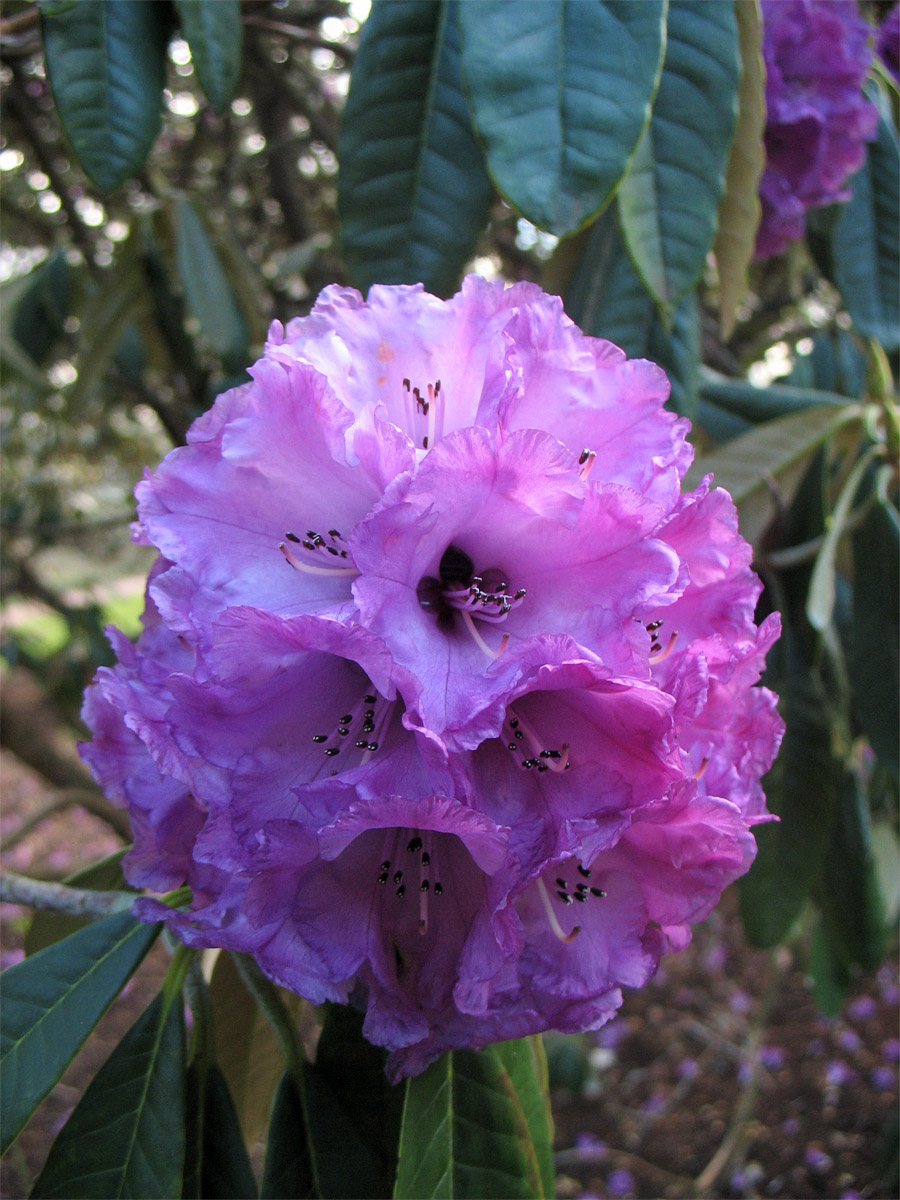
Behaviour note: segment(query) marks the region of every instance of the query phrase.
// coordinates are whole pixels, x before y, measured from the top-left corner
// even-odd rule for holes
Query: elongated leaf
[[[900,772],[900,753],[898,746],[900,723],[900,678],[900,645],[898,641],[900,614],[897,581],[900,570],[900,522],[895,509],[878,503],[853,534],[854,571],[853,610],[850,663],[850,676],[855,710],[878,758],[896,778]]]
[[[618,191],[620,220],[628,251],[644,283],[659,304],[670,305],[687,293],[700,275],[715,237],[718,211],[724,191],[726,170],[737,116],[737,91],[740,73],[737,27],[732,3],[709,4],[706,0],[670,0],[664,65],[651,119],[638,148],[630,171]]]
[[[176,239],[178,268],[190,311],[197,320],[212,348],[222,359],[227,370],[236,371],[245,364],[248,356],[246,325],[222,264],[201,220],[188,200],[180,197],[175,204]]]
[[[179,1195],[184,1151],[184,1087],[185,1051],[183,1009],[179,993],[171,999],[165,991],[159,994],[112,1052],[57,1137],[31,1195],[40,1200],[56,1196],[62,1200],[116,1197],[133,1200],[166,1200]]]
[[[541,1175],[529,1150],[532,1146],[527,1123],[508,1073],[493,1046],[481,1052],[465,1051],[448,1052],[422,1074],[408,1081],[395,1194],[396,1200],[428,1200],[438,1197],[468,1200],[489,1196],[498,1200],[543,1195]]]
[[[257,1189],[252,1169],[243,1141],[233,1101],[223,1075],[216,1065],[212,1063],[206,1074],[204,1093],[204,1107],[201,1164],[201,1196],[223,1200],[255,1200]]]
[[[284,1059],[277,1038],[241,979],[230,954],[222,952],[216,961],[210,984],[210,1000],[212,1004],[216,1059],[226,1081],[237,1111],[246,1146],[251,1149],[264,1133],[275,1093],[284,1070]],[[296,1017],[300,1013],[301,999],[282,992],[282,998]]]
[[[463,71],[473,107],[476,126],[486,148],[490,173],[505,198],[536,225],[561,237],[575,232],[605,206],[625,173],[646,122],[657,86],[664,45],[665,4],[660,0],[624,4],[607,0],[483,0],[460,5],[460,19],[463,41]]]
[[[550,1197],[554,1196],[556,1184],[552,1150],[553,1124],[550,1106],[548,1068],[543,1042],[539,1035],[498,1043],[493,1049],[509,1076],[527,1125],[529,1137],[526,1149],[530,1162],[529,1174],[533,1177],[535,1167],[542,1186],[535,1193]]]
[[[25,937],[25,955],[32,955],[43,948],[61,940],[89,923],[89,918],[81,918],[48,911],[37,911],[32,919]],[[126,847],[68,876],[64,881],[72,886],[101,890],[130,890],[122,874],[121,861],[127,851]]]
[[[840,786],[830,838],[824,861],[824,870],[816,890],[816,899],[822,913],[823,924],[829,935],[829,942],[836,947],[842,961],[848,965],[857,964],[865,970],[874,970],[880,963],[885,953],[887,942],[884,908],[878,882],[872,842],[871,823],[868,804],[856,778],[845,772]]]
[[[27,277],[27,287],[16,305],[12,321],[12,333],[21,347],[37,365],[43,365],[63,330],[63,324],[70,311],[73,271],[62,250],[58,250]]]
[[[719,213],[714,250],[718,270],[720,328],[723,339],[728,339],[734,330],[736,309],[748,291],[748,269],[753,257],[757,229],[760,217],[759,184],[765,163],[763,136],[765,125],[765,78],[761,54],[762,32],[761,14],[757,0],[736,0],[735,6],[741,65],[741,78],[738,96],[738,118],[725,176],[725,191]]]
[[[189,45],[198,80],[203,91],[216,113],[222,114],[228,107],[233,97],[241,70],[242,32],[239,0],[178,0],[177,9],[182,32]]]
[[[826,391],[782,385],[772,385],[762,388],[744,381],[717,377],[706,371],[700,385],[700,394],[702,399],[755,425],[789,415],[825,405],[840,409],[846,408],[848,401],[846,396]]]
[[[847,310],[860,333],[878,339],[886,350],[896,350],[900,345],[900,233],[896,216],[900,205],[900,150],[896,133],[888,116],[882,116],[876,141],[869,146],[866,164],[851,181],[852,197],[842,209],[833,229],[832,246],[835,279]]]
[[[347,1112],[338,1101],[322,1073],[305,1063],[301,1083],[287,1072],[279,1085],[272,1111],[261,1194],[274,1200],[290,1200],[298,1196],[314,1196],[335,1200],[350,1200],[357,1197],[376,1197],[389,1194],[380,1190],[375,1165],[361,1141]]]
[[[362,1036],[363,1016],[350,1006],[330,1004],[325,1006],[325,1021],[316,1047],[315,1062],[317,1073],[324,1078],[335,1097],[347,1113],[379,1172],[378,1194],[387,1196],[391,1194],[396,1173],[398,1145],[405,1087],[389,1084],[385,1071],[386,1052],[381,1048],[373,1045]]]
[[[103,288],[96,289],[90,297],[81,316],[77,365],[78,375],[67,394],[69,407],[76,411],[97,384],[115,355],[130,322],[139,310],[145,294],[145,286],[136,259],[126,251],[117,263],[114,273]]]
[[[373,283],[424,283],[427,289],[443,296],[453,291],[487,221],[492,191],[462,85],[456,2],[403,0],[374,7],[365,25],[353,70],[340,143],[339,208],[345,257],[355,282],[364,289]]]
[[[834,1018],[838,1016],[843,1005],[852,977],[846,964],[835,950],[829,938],[828,932],[821,920],[814,927],[811,939],[809,967],[813,982],[813,990],[817,1006],[825,1016]]]
[[[4,1151],[54,1084],[149,949],[159,931],[158,927],[138,923],[126,912],[110,915],[4,971],[0,1060],[4,1084],[0,1093],[0,1121]]]
[[[140,168],[160,128],[166,35],[164,6],[140,0],[79,0],[69,7],[42,11],[42,28],[46,68],[60,120],[77,159],[91,180],[104,192],[120,185]]]
[[[713,471],[716,485],[727,489],[739,508],[743,536],[754,543],[778,511],[778,504],[772,490],[772,480],[776,481],[781,491],[780,504],[787,502],[795,490],[813,453],[833,432],[850,421],[859,420],[860,410],[855,406],[840,407],[825,405],[766,422],[710,453],[697,458],[686,476],[685,487],[695,487],[706,473]]]
[[[756,863],[740,883],[741,912],[747,939],[756,946],[772,947],[784,939],[799,914],[815,881],[820,877],[832,824],[841,769],[831,750],[831,716],[822,681],[814,671],[797,632],[787,623],[782,634],[782,653],[786,666],[784,678],[778,682],[786,728],[778,759],[764,782],[770,810],[780,815],[780,823],[760,826],[755,830],[758,847]]]
[[[668,328],[660,319],[655,304],[640,280],[625,251],[614,210],[610,207],[587,232],[582,253],[564,294],[566,311],[586,333],[613,341],[631,357],[652,359],[666,371],[672,387],[671,406],[680,413],[692,416],[696,403],[700,341],[699,320],[695,297],[689,294],[675,308]]]

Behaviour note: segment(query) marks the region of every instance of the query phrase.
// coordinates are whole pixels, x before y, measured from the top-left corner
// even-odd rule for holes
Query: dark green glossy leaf
[[[237,371],[246,363],[248,353],[246,325],[223,266],[202,221],[189,201],[180,197],[175,203],[176,245],[178,268],[190,312],[196,319],[215,353],[220,356],[227,371]]]
[[[178,0],[177,9],[182,32],[189,45],[197,77],[204,94],[216,112],[222,114],[230,104],[240,75],[242,47],[242,29],[239,0]]]
[[[125,911],[98,921],[8,969],[3,975],[2,1029],[0,1059],[4,1076],[0,1102],[3,1147],[4,1151],[54,1084],[149,949],[159,928],[137,922]]]
[[[201,1166],[201,1184],[200,1195],[207,1200],[254,1200],[257,1194],[257,1186],[243,1140],[233,1101],[224,1078],[218,1066],[212,1064],[207,1070],[205,1079]]]
[[[112,1052],[57,1137],[31,1195],[37,1200],[54,1197],[64,1200],[116,1197],[132,1200],[169,1200],[180,1193],[184,1147],[184,1092],[185,1048],[183,1009],[180,992],[170,998],[165,991],[159,994]]]
[[[882,116],[876,141],[869,145],[866,164],[850,182],[852,197],[842,209],[833,229],[831,242],[835,280],[846,308],[859,332],[877,339],[888,350],[897,350],[900,345],[900,232],[897,215],[900,205],[900,149],[896,132],[888,116]]]
[[[385,1073],[386,1052],[366,1040],[362,1034],[363,1015],[348,1005],[325,1005],[325,1020],[316,1048],[316,1070],[327,1083],[335,1097],[346,1111],[379,1173],[378,1195],[391,1196],[396,1172],[398,1145],[405,1086],[390,1084]]]
[[[380,1190],[377,1170],[347,1111],[337,1099],[325,1076],[311,1065],[304,1063],[301,1086],[293,1075],[285,1073],[277,1090],[270,1122],[261,1194],[271,1200],[289,1200],[297,1196],[312,1196],[336,1200],[377,1197],[386,1193]]]
[[[453,291],[487,221],[492,191],[462,85],[456,3],[431,0],[405,0],[374,6],[364,27],[346,106],[340,148],[339,206],[344,254],[354,280],[364,290],[373,283],[424,283],[428,290],[445,296]]]
[[[896,778],[900,772],[898,741],[900,737],[900,695],[898,630],[900,626],[900,599],[897,582],[900,575],[900,522],[896,511],[890,505],[878,503],[874,506],[853,535],[854,570],[853,609],[850,662],[850,676],[856,713],[879,759]]]
[[[459,7],[463,42],[463,71],[474,111],[476,127],[487,151],[489,171],[504,197],[537,226],[562,237],[578,230],[605,206],[626,171],[648,117],[658,82],[664,44],[665,4],[659,0],[623,4],[609,0],[482,0]]]
[[[759,184],[765,163],[764,134],[766,113],[765,102],[765,77],[761,55],[762,23],[758,4],[740,1],[735,4],[741,64],[741,79],[738,95],[738,118],[725,176],[725,192],[720,209],[714,251],[718,271],[720,326],[723,339],[727,340],[734,330],[736,310],[748,291],[748,270],[754,254],[757,227],[760,219]]]
[[[815,893],[829,941],[845,965],[857,964],[865,970],[873,970],[882,962],[887,942],[884,908],[878,883],[873,850],[869,806],[856,777],[845,772],[841,782],[822,875]]]
[[[664,66],[651,118],[618,194],[620,219],[628,251],[644,283],[658,303],[670,306],[689,291],[702,271],[716,234],[718,210],[724,193],[726,169],[737,116],[737,95],[740,71],[737,27],[732,3],[709,4],[707,0],[670,0]]]
[[[764,388],[742,381],[715,377],[707,373],[701,382],[700,393],[704,400],[756,425],[810,409],[826,406],[842,409],[848,405],[847,397],[830,392],[784,385],[772,385]]]
[[[30,956],[90,923],[88,918],[75,917],[49,911],[39,911],[34,914],[25,937],[25,953]],[[127,847],[68,876],[64,882],[73,886],[97,890],[114,890],[131,891],[122,874],[121,860],[128,851]]]
[[[466,1051],[447,1052],[423,1073],[408,1080],[395,1193],[396,1200],[429,1200],[440,1197],[468,1200],[489,1196],[494,1200],[543,1196],[542,1178],[535,1164],[527,1121],[508,1072],[493,1047],[480,1052]]]
[[[118,186],[140,169],[160,127],[166,37],[165,6],[140,0],[78,0],[73,6],[42,12],[42,30],[47,73],[63,129],[82,168],[104,193]]]
[[[692,414],[696,401],[699,354],[699,317],[694,296],[689,295],[675,307],[669,328],[663,324],[652,299],[641,282],[626,253],[614,212],[611,208],[588,231],[580,258],[563,297],[566,311],[586,333],[612,341],[633,358],[647,357],[656,362],[667,372],[672,388],[670,406],[680,413]]]

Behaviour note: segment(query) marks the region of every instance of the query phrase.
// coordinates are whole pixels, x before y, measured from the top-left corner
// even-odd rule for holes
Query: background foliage
[[[898,184],[897,96],[881,75],[870,83],[882,120],[846,206],[813,214],[806,241],[778,260],[752,263],[764,106],[756,3],[401,0],[367,6],[338,0],[45,0],[35,6],[8,0],[0,8],[3,330],[4,745],[47,778],[50,812],[74,801],[128,831],[85,774],[53,745],[77,724],[81,691],[107,653],[105,622],[135,630],[147,558],[127,538],[133,482],[257,356],[269,322],[305,312],[324,283],[417,282],[448,296],[466,269],[543,283],[586,331],[660,363],[672,379],[672,406],[694,420],[694,483],[710,470],[735,498],[766,589],[761,607],[781,610],[785,627],[766,680],[780,693],[788,732],[766,790],[781,823],[758,829],[759,860],[740,890],[746,936],[758,947],[806,936],[818,1001],[835,1013],[856,970],[879,964],[897,922],[898,650]],[[35,1196],[255,1196],[257,1187],[244,1147],[252,1106],[234,1106],[250,1063],[268,1062],[257,1110],[270,1113],[262,1196],[528,1196],[553,1194],[544,1056],[535,1040],[449,1055],[401,1090],[385,1084],[381,1054],[362,1042],[355,1017],[339,1008],[317,1014],[261,977],[252,963],[223,954],[205,970],[178,949],[161,992],[103,1067],[53,1147]],[[8,1146],[147,951],[156,933],[128,917],[117,855],[71,882],[99,893],[91,924],[39,913],[29,934],[29,957],[5,976],[3,1146]],[[186,1040],[182,993],[193,1016]]]

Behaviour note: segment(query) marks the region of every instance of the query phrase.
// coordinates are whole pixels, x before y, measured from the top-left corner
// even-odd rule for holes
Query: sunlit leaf
[[[736,310],[748,291],[748,269],[753,256],[760,215],[759,184],[765,163],[763,136],[765,125],[765,79],[761,53],[762,31],[761,14],[757,0],[736,0],[734,7],[737,24],[741,64],[737,123],[726,172],[724,197],[720,208],[714,250],[718,271],[720,328],[723,339],[728,339],[734,330]]]
[[[140,168],[160,129],[165,49],[167,37],[165,6],[138,0],[79,0],[73,5],[42,10],[41,20],[46,68],[56,107],[64,130],[81,166],[96,186],[106,193],[121,184]]]
[[[242,30],[239,0],[178,0],[177,9],[182,32],[191,49],[191,56],[201,88],[215,111],[221,115],[228,107],[233,97],[241,70]]]
[[[487,221],[492,191],[462,85],[456,3],[436,0],[405,0],[374,6],[366,22],[354,64],[340,144],[339,207],[344,254],[355,282],[365,290],[373,283],[424,283],[427,289],[443,296],[453,291]]]
[[[459,7],[463,44],[463,71],[475,114],[476,127],[486,149],[490,174],[507,200],[538,227],[562,236],[576,232],[606,205],[627,168],[648,117],[658,82],[665,37],[665,3],[659,0],[623,4],[610,0],[482,0]]]
[[[650,122],[642,137],[629,172],[617,192],[623,235],[630,255],[644,283],[658,303],[669,306],[685,295],[699,277],[715,238],[718,210],[724,193],[726,168],[737,115],[737,92],[740,70],[737,29],[733,5],[705,0],[669,0],[664,66]]]
[[[0,1029],[0,1062],[4,1082],[0,1095],[0,1120],[4,1151],[42,1099],[46,1096],[117,994],[136,969],[157,936],[159,927],[136,922],[126,911],[100,920],[7,969],[3,974],[2,1025]]]
[[[542,1040],[539,1035],[498,1043],[492,1049],[508,1073],[518,1102],[524,1115],[528,1131],[528,1139],[523,1143],[529,1160],[529,1178],[533,1180],[535,1195],[555,1196],[556,1183],[552,1149],[553,1124],[550,1106],[548,1068]]]
[[[55,1140],[45,1165],[31,1194],[35,1200],[120,1197],[124,1200],[167,1200],[180,1194],[184,1144],[184,1092],[185,1046],[183,1010],[180,995],[169,997],[166,991],[159,994],[112,1052]]]

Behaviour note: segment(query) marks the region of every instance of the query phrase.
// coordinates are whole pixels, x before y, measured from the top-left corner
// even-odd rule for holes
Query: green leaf
[[[771,811],[779,815],[780,823],[757,826],[755,832],[758,848],[757,860],[740,885],[740,902],[745,934],[753,946],[772,947],[784,939],[803,908],[811,888],[821,874],[835,808],[841,769],[831,750],[831,715],[822,681],[812,666],[796,630],[786,621],[782,636],[781,652],[785,662],[784,678],[778,682],[786,731],[777,761],[763,782]]]
[[[664,48],[666,4],[661,0],[643,0],[640,4],[599,0],[484,0],[459,6],[463,45],[463,71],[473,108],[477,130],[486,148],[489,172],[506,199],[537,226],[561,237],[573,233],[598,213],[608,202],[627,169],[648,118],[658,83]]]
[[[185,1048],[183,1009],[180,990],[172,997],[166,989],[158,995],[110,1055],[59,1134],[31,1194],[33,1200],[55,1197],[65,1200],[116,1197],[132,1200],[167,1200],[180,1194],[184,1146],[184,1092]]]
[[[315,1055],[316,1070],[326,1082],[347,1113],[379,1172],[378,1195],[390,1196],[396,1174],[398,1146],[405,1086],[389,1084],[385,1070],[386,1052],[366,1040],[362,1033],[363,1015],[347,1005],[329,1004],[325,1006],[325,1018]]]
[[[240,76],[242,49],[242,29],[239,0],[177,0],[177,10],[182,32],[190,47],[192,59],[200,86],[216,113],[221,115],[230,105]]]
[[[852,979],[849,970],[840,955],[836,953],[829,939],[829,935],[821,920],[814,927],[811,938],[809,967],[813,982],[813,991],[817,1005],[825,1016],[834,1018],[839,1015]]]
[[[117,994],[136,969],[160,931],[159,927],[139,923],[125,911],[100,920],[3,972],[2,1032],[0,1036],[0,1063],[4,1080],[0,1100],[3,1151],[9,1145],[42,1099],[46,1096]]]
[[[860,409],[854,405],[834,406],[827,404],[765,422],[713,451],[697,458],[685,477],[685,488],[694,488],[708,472],[713,472],[715,485],[726,488],[738,506],[743,536],[753,544],[775,517],[798,485],[813,453],[835,432],[844,425],[860,419]],[[772,489],[773,478],[777,483],[782,495],[777,500]]]
[[[364,28],[353,69],[339,149],[340,169],[338,201],[345,258],[355,283],[365,290],[373,283],[423,283],[428,290],[443,295],[451,293],[488,220],[492,190],[463,89],[456,2],[405,0],[374,6]]]
[[[160,129],[166,34],[164,6],[142,0],[79,0],[65,9],[43,10],[41,18],[46,68],[61,124],[81,167],[102,192],[111,191],[140,169]]]
[[[717,377],[705,370],[700,386],[700,394],[702,399],[755,425],[825,405],[840,409],[847,408],[848,397],[831,392],[783,385],[773,385],[763,388],[744,381]]]
[[[206,1072],[203,1094],[204,1112],[200,1173],[201,1183],[200,1196],[219,1200],[256,1200],[257,1188],[251,1165],[244,1145],[234,1104],[223,1075],[217,1065],[211,1064]]]
[[[830,944],[836,948],[841,960],[847,965],[858,964],[863,970],[872,971],[880,964],[887,947],[884,907],[877,877],[868,804],[855,776],[845,772],[842,779],[821,878],[815,893]]]
[[[549,1097],[549,1076],[547,1060],[542,1039],[539,1035],[498,1043],[492,1048],[508,1073],[519,1104],[524,1114],[529,1136],[526,1148],[529,1159],[529,1178],[540,1177],[541,1187],[535,1189],[535,1194],[551,1197],[555,1195],[556,1181],[552,1150],[553,1134],[553,1123]]]
[[[90,923],[90,919],[71,916],[49,911],[38,911],[34,915],[26,932],[24,946],[26,955],[30,956]],[[126,882],[121,872],[121,861],[129,849],[126,847],[66,877],[64,882],[73,886],[98,890],[112,890],[133,891]]]
[[[311,1065],[304,1063],[301,1082],[287,1071],[279,1084],[271,1116],[261,1192],[269,1200],[290,1200],[298,1196],[314,1196],[337,1200],[386,1195],[380,1190],[375,1165],[359,1137],[347,1112],[337,1100],[324,1075]]]
[[[644,133],[629,172],[618,191],[620,220],[628,251],[644,283],[659,304],[670,306],[690,290],[702,271],[716,234],[718,212],[725,186],[725,175],[737,114],[737,93],[740,70],[737,28],[733,5],[705,0],[670,0],[664,66],[650,122]]]
[[[641,282],[627,255],[614,212],[611,208],[600,217],[586,234],[584,247],[563,298],[567,313],[586,333],[612,341],[633,358],[649,357],[665,370],[672,388],[670,405],[679,413],[692,414],[696,403],[700,343],[699,315],[694,294],[686,296],[673,310],[669,326],[664,325],[653,301]]]
[[[888,352],[900,348],[900,233],[896,215],[900,207],[900,149],[896,132],[887,116],[881,116],[876,141],[869,145],[866,163],[850,182],[852,197],[842,208],[832,233],[834,276],[846,309],[860,334],[876,338]]]
[[[886,504],[876,504],[853,534],[854,581],[851,644],[849,666],[854,708],[878,758],[896,779],[900,773],[900,751],[898,747],[900,724],[900,676],[900,643],[898,637],[900,614],[897,580],[900,575],[900,524],[896,510]]]
[[[719,213],[714,250],[718,270],[720,327],[723,340],[727,340],[734,330],[736,310],[748,291],[748,270],[754,254],[756,234],[760,219],[759,184],[765,164],[764,133],[766,115],[765,100],[765,76],[761,54],[762,32],[761,14],[757,0],[736,0],[735,7],[741,63],[741,79],[738,95],[738,118],[725,176],[725,190]]]
[[[199,216],[188,200],[180,197],[175,202],[176,248],[178,269],[190,312],[195,317],[214,352],[221,358],[227,371],[237,371],[244,366],[249,355],[246,324],[218,255]]]
[[[422,1074],[408,1080],[395,1195],[396,1200],[428,1200],[439,1197],[467,1200],[488,1196],[495,1200],[545,1195],[540,1171],[536,1163],[527,1120],[508,1072],[494,1046],[480,1052],[465,1050],[446,1053]]]
[[[79,333],[79,352],[76,364],[78,373],[77,378],[67,391],[69,410],[76,411],[100,380],[120,346],[127,327],[138,312],[146,296],[145,284],[136,257],[130,252],[131,240],[120,257],[104,287],[96,289],[90,296],[81,315],[81,327]]]

